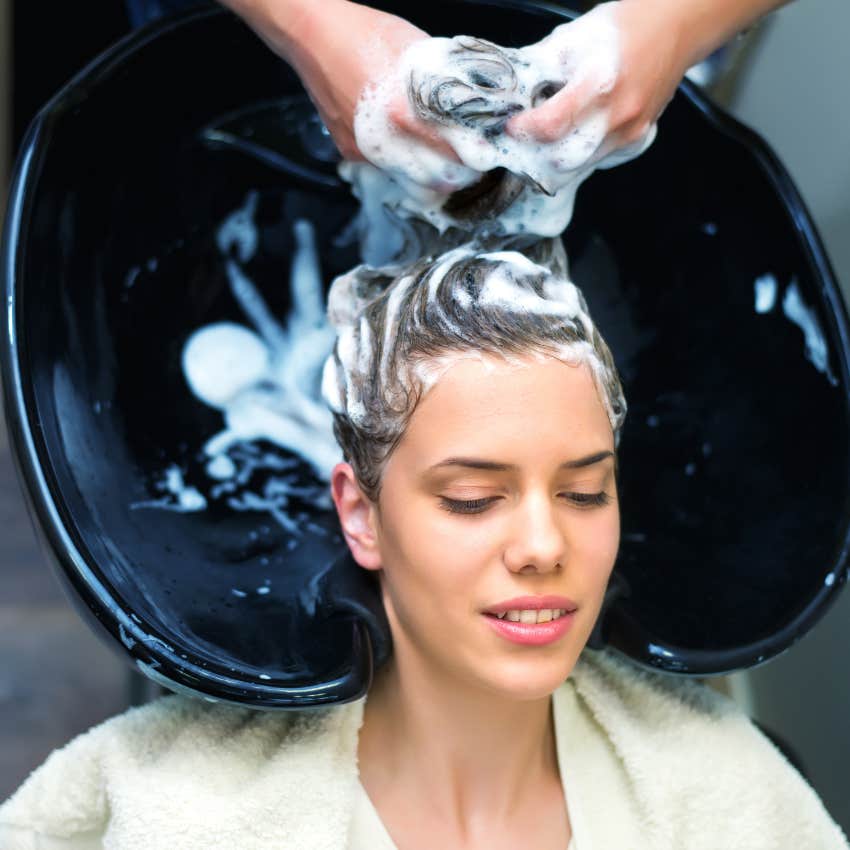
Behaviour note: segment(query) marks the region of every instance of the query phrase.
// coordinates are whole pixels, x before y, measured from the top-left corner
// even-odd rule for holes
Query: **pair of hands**
[[[608,133],[603,145],[608,152],[622,148],[641,140],[669,102],[691,59],[678,33],[670,30],[670,21],[648,13],[645,0],[623,0],[605,4],[618,33],[619,59],[616,75],[602,84],[598,78],[603,71],[591,61],[575,69],[566,85],[541,105],[514,116],[505,128],[508,134],[545,143],[557,142],[590,113],[604,108],[608,116]],[[325,0],[320,4],[301,6],[297,36],[276,39],[269,21],[258,30],[269,45],[295,66],[342,155],[349,160],[363,160],[354,133],[354,114],[363,91],[388,75],[408,46],[430,36],[402,18],[345,0]],[[434,127],[420,120],[412,111],[404,90],[389,104],[389,116],[397,131],[425,144],[449,161],[458,162],[457,154]],[[575,22],[561,26],[539,46],[557,48],[556,35],[604,11],[598,7]]]

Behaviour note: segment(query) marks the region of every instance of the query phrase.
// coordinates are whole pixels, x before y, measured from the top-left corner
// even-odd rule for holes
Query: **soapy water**
[[[192,512],[205,509],[207,505],[207,500],[195,487],[189,486],[184,482],[183,471],[176,465],[171,465],[166,470],[163,477],[155,486],[157,490],[164,491],[168,494],[159,499],[136,502],[131,504],[132,509],[158,507],[180,512]]]
[[[320,395],[322,368],[337,338],[325,315],[323,287],[313,224],[302,218],[293,224],[295,248],[290,271],[291,308],[284,323],[272,314],[256,286],[244,270],[259,248],[259,234],[254,221],[259,195],[250,191],[243,204],[225,219],[216,232],[216,243],[224,261],[231,292],[251,325],[220,321],[199,328],[185,341],[180,365],[189,390],[201,402],[221,412],[225,427],[207,439],[200,450],[207,480],[187,485],[181,467],[172,463],[153,485],[163,496],[131,504],[132,509],[155,508],[181,512],[203,511],[212,502],[224,502],[232,511],[267,513],[289,534],[299,537],[305,529],[325,536],[328,532],[322,524],[309,521],[310,510],[328,512],[333,507],[327,484],[332,467],[343,458],[332,433],[332,415]],[[283,451],[269,450],[263,444],[270,443]],[[311,474],[305,475],[305,462]]]
[[[534,238],[559,236],[570,221],[577,186],[596,168],[609,167],[639,155],[654,139],[655,126],[634,146],[611,153],[602,146],[608,131],[608,115],[602,109],[583,116],[565,139],[545,144],[509,137],[503,130],[508,116],[534,106],[565,85],[582,84],[603,92],[613,84],[619,69],[619,43],[611,3],[573,22],[559,27],[539,43],[515,50],[470,37],[430,38],[410,45],[397,67],[361,98],[355,117],[356,142],[371,163],[342,163],[338,170],[361,202],[361,256],[368,267],[421,257],[423,245],[410,238],[410,229],[424,222],[434,230],[431,248],[452,249],[441,237],[453,227],[502,250],[481,252],[474,242],[443,255],[443,272],[464,252],[475,252],[495,265],[476,297],[481,304],[558,315],[581,324],[588,336],[593,328],[578,290],[566,278],[566,257],[556,275],[508,247],[512,235]],[[367,346],[353,347],[353,330],[342,321],[328,322],[313,227],[306,219],[294,222],[295,249],[290,272],[291,309],[284,323],[273,315],[245,269],[260,248],[255,218],[259,195],[250,191],[243,204],[225,219],[215,235],[232,293],[249,323],[217,322],[195,330],[183,347],[181,366],[189,389],[200,402],[221,412],[225,426],[201,446],[206,481],[187,484],[181,467],[172,463],[153,486],[164,495],[131,506],[184,512],[201,511],[222,499],[233,512],[266,512],[294,538],[305,530],[328,533],[297,506],[327,511],[332,507],[327,481],[342,453],[333,436],[332,411],[340,409],[339,387],[334,385],[334,342],[341,366],[352,372],[358,357],[362,368]],[[460,165],[392,129],[387,112],[394,94],[404,90],[422,118],[430,119],[463,160]],[[487,215],[461,216],[445,207],[447,184],[458,190],[501,170],[515,176]],[[586,342],[564,351],[564,360],[586,360],[602,385],[607,371]],[[518,282],[536,273],[549,274],[541,296]],[[419,380],[432,384],[449,364],[420,369]],[[624,405],[614,408],[602,392],[615,432],[625,413]],[[474,309],[469,293],[456,290],[461,306]],[[440,284],[440,262],[429,281],[432,294]],[[357,421],[356,398],[349,397],[347,411]],[[405,287],[400,284],[392,294],[400,299]],[[331,290],[345,290],[339,277]],[[268,451],[268,442],[283,451]],[[305,462],[313,475],[303,475]]]
[[[408,356],[396,341],[415,339],[421,334],[454,340],[466,338],[478,322],[499,321],[498,316],[546,316],[553,335],[540,337],[540,348],[530,345],[520,358],[502,350],[498,361],[524,367],[528,361],[554,357],[572,366],[588,365],[617,443],[627,408],[609,351],[597,335],[583,295],[563,274],[566,263],[560,241],[537,262],[515,250],[484,251],[474,241],[442,253],[418,273],[402,271],[381,294],[382,340],[373,339],[373,327],[360,309],[363,303],[375,305],[371,284],[378,271],[360,266],[334,280],[328,296],[328,314],[339,335],[333,356],[328,358],[323,372],[322,393],[329,406],[366,432],[393,433],[406,416],[406,399],[424,396],[445,373],[461,360],[477,359],[488,372],[494,364],[479,348],[462,345],[421,358]],[[369,401],[378,391],[382,398],[377,410]]]
[[[792,277],[782,297],[781,305],[784,316],[802,330],[804,341],[804,355],[820,373],[823,373],[832,386],[837,386],[839,382],[829,366],[829,351],[825,336],[813,308],[807,306],[800,292],[796,278]],[[754,280],[755,312],[761,314],[766,314],[772,311],[776,304],[778,292],[778,282],[773,274],[767,273]]]
[[[639,156],[656,136],[656,125],[651,125],[639,141],[619,150],[608,150],[609,110],[598,106],[580,115],[571,130],[558,141],[542,142],[508,135],[504,128],[511,115],[536,106],[565,86],[577,91],[604,94],[612,88],[620,70],[620,48],[615,3],[606,3],[573,21],[556,27],[545,39],[522,48],[507,48],[469,36],[424,39],[411,43],[395,66],[362,94],[355,113],[354,126],[358,147],[369,162],[344,163],[339,173],[352,184],[369,224],[373,226],[378,212],[396,219],[424,219],[442,233],[450,227],[465,227],[464,221],[447,209],[446,193],[471,187],[487,173],[502,169],[522,179],[488,226],[494,233],[504,235],[560,236],[570,222],[577,188],[596,168],[608,168]],[[426,144],[398,131],[391,117],[400,94],[406,92],[416,114],[430,125],[459,155],[459,164]],[[482,222],[476,221],[473,228],[480,234]],[[368,251],[363,258],[372,264]]]
[[[818,371],[824,374],[833,386],[838,386],[838,380],[832,372],[829,365],[829,354],[825,336],[813,308],[806,305],[798,289],[797,281],[793,277],[783,296],[782,305],[783,312],[786,317],[800,328],[804,336],[804,349],[806,358],[811,362]]]
[[[774,275],[768,273],[757,278],[754,283],[755,305],[755,311],[760,314],[766,313],[773,309],[775,303],[777,291],[777,281]]]

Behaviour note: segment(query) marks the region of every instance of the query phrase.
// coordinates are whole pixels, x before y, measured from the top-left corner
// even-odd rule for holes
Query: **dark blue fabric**
[[[143,25],[155,19],[192,7],[214,5],[208,0],[125,0],[128,16],[132,27],[135,28]]]

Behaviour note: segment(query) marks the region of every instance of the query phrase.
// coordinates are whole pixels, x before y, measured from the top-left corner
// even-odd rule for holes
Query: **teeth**
[[[543,623],[556,619],[566,614],[566,609],[526,609],[522,610],[516,609],[501,613],[495,615],[500,619],[506,619],[513,622],[520,622],[528,624]]]

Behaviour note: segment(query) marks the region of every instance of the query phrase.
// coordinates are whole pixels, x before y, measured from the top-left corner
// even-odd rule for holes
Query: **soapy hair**
[[[566,260],[560,240],[547,239],[535,242],[522,253],[512,250],[489,250],[472,242],[405,268],[382,269],[360,266],[335,280],[329,293],[328,314],[339,333],[333,353],[325,363],[322,391],[334,414],[334,434],[364,493],[377,503],[383,467],[401,438],[420,399],[458,357],[490,355],[509,360],[550,355],[573,365],[588,364],[612,426],[616,446],[627,406],[610,350],[590,319],[583,295],[566,277]]]
[[[516,71],[527,64],[517,50],[500,46],[483,39],[460,35],[450,40],[446,58],[452,73],[436,74],[412,68],[408,81],[408,99],[415,114],[426,123],[465,128],[483,139],[495,141],[502,136],[507,121],[515,114],[539,105],[563,86],[563,80],[540,78],[529,86]],[[496,167],[486,173],[482,179],[472,186],[454,193],[442,208],[458,224],[465,221],[480,225],[485,221],[495,220],[514,203],[527,186],[545,192],[542,186],[525,173],[513,173],[504,167]]]
[[[335,279],[328,297],[328,315],[339,336],[322,374],[322,392],[333,413],[335,436],[365,495],[377,503],[383,469],[423,395],[458,358],[494,356],[513,361],[549,356],[589,367],[618,445],[627,406],[611,353],[591,320],[582,294],[568,279],[566,257],[560,235],[570,219],[577,185],[595,168],[594,152],[601,140],[598,122],[580,126],[553,149],[512,138],[503,133],[510,116],[538,105],[564,85],[568,75],[550,38],[567,39],[570,56],[601,55],[610,76],[616,30],[608,12],[586,20],[582,51],[566,29],[558,27],[544,42],[516,50],[467,36],[422,40],[410,45],[401,62],[401,78],[391,76],[362,99],[355,116],[358,144],[371,163],[343,163],[339,170],[362,203],[360,219],[361,252],[366,263]],[[412,112],[445,135],[475,178],[445,198],[414,187],[406,172],[433,180],[443,169],[416,146],[396,139],[382,106],[391,102],[398,79],[403,80]]]

